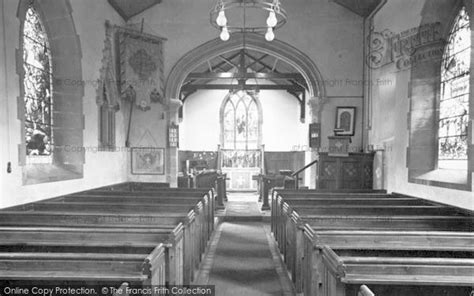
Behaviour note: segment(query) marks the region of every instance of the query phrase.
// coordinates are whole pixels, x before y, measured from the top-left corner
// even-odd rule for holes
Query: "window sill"
[[[27,156],[26,157],[26,164],[30,165],[43,164],[52,164],[53,160],[52,155],[31,155]]]
[[[420,175],[414,178],[410,178],[410,182],[425,185],[443,187],[451,189],[470,191],[472,190],[467,170],[451,169],[438,169]]]
[[[63,164],[59,165],[49,163],[51,164],[28,164],[23,167],[23,185],[30,185],[53,182],[69,180],[82,178],[83,174],[82,165],[67,165]]]

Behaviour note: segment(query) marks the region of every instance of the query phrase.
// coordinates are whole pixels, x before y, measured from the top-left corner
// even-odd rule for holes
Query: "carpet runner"
[[[259,221],[255,221],[254,217],[261,216],[257,202],[235,202],[229,201],[226,206],[226,213],[224,222],[220,224],[211,243],[208,253],[202,265],[196,284],[216,285],[216,296],[223,296],[246,295],[252,296],[269,295],[295,295],[290,280],[289,280],[273,239],[269,233],[269,226]]]

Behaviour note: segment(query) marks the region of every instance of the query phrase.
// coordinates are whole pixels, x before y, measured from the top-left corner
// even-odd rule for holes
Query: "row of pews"
[[[0,284],[4,287],[13,287],[29,285],[59,285],[73,287],[114,287],[118,288],[126,286],[130,289],[153,286],[188,285],[192,282],[214,227],[214,212],[215,204],[213,189],[176,189],[160,183],[123,183],[0,210]],[[113,294],[113,290],[109,290],[109,294]]]
[[[388,296],[421,296],[425,295],[462,296],[472,295],[474,283],[474,241],[472,212],[433,203],[414,197],[371,190],[331,192],[314,190],[275,190],[272,195],[272,211],[271,228],[297,292],[309,296],[341,296],[350,295],[369,296],[373,295]]]

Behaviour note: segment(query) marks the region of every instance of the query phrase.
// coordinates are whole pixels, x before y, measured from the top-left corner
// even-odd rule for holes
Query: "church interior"
[[[54,295],[147,295],[152,288],[154,295],[293,295],[356,296],[435,295],[446,296],[473,295],[474,279],[473,189],[474,185],[474,96],[470,91],[473,82],[473,0],[26,0],[0,0],[0,187],[0,295],[23,295],[39,287],[63,287]]]

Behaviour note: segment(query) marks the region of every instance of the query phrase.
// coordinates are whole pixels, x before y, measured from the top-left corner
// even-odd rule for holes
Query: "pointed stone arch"
[[[245,34],[245,48],[274,56],[284,61],[292,66],[303,76],[307,83],[308,87],[308,92],[311,98],[315,98],[319,102],[324,101],[326,94],[322,76],[316,65],[308,56],[298,49],[287,43],[277,40],[268,43],[263,37],[257,34]],[[179,99],[179,92],[187,76],[198,66],[202,63],[223,54],[244,48],[244,35],[241,33],[234,33],[228,41],[224,42],[218,38],[209,41],[197,47],[186,54],[174,65],[167,79],[165,91],[166,97],[170,99]]]

